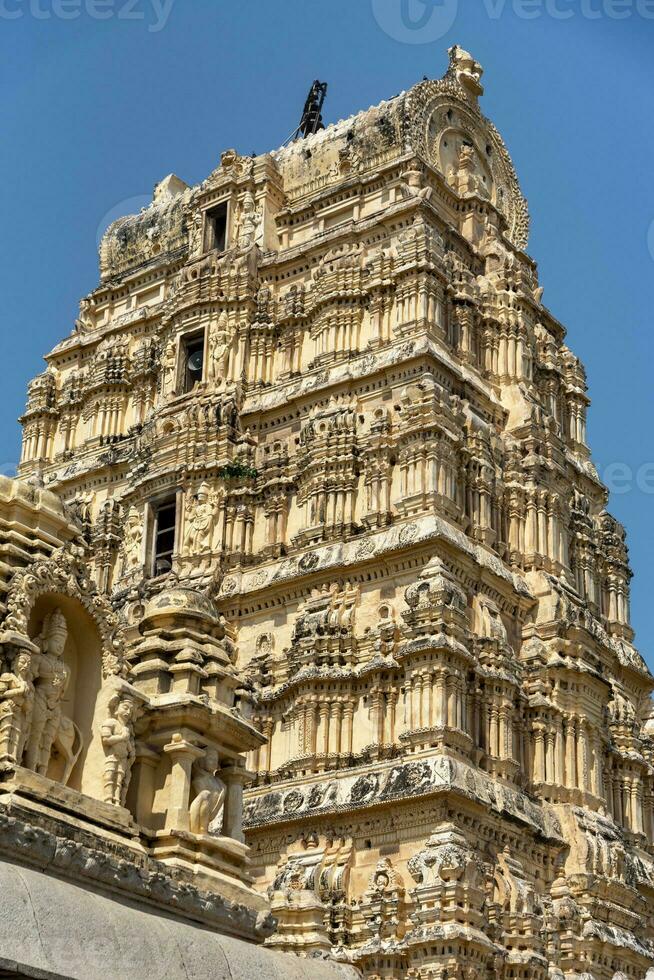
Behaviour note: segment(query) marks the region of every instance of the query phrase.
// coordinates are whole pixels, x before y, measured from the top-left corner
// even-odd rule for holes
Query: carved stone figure
[[[25,754],[24,764],[28,768],[46,776],[53,742],[58,730],[61,717],[61,702],[66,692],[70,676],[70,670],[63,660],[63,655],[68,636],[68,628],[66,619],[60,609],[56,609],[45,619],[39,642],[41,652],[35,656],[33,662],[34,684],[34,698],[31,721]]]
[[[363,976],[469,980],[512,977],[645,977],[654,954],[654,681],[634,644],[629,614],[630,568],[624,529],[605,509],[608,499],[586,443],[587,384],[582,364],[565,345],[565,329],[541,303],[537,261],[528,253],[528,212],[508,150],[480,106],[482,68],[469,53],[454,45],[447,73],[254,160],[227,149],[218,168],[191,189],[167,177],[150,207],[113,225],[104,242],[101,281],[87,303],[78,332],[51,351],[46,370],[29,386],[20,481],[0,480],[0,786],[41,784],[30,772],[7,776],[13,755],[65,787],[41,783],[51,829],[80,804],[87,835],[107,842],[79,860],[80,875],[132,849],[112,887],[142,880],[149,862],[205,889],[204,910],[185,908],[200,923],[228,876],[230,935],[238,935],[238,884],[270,894],[279,926],[270,944],[301,955],[309,973],[329,951]],[[37,615],[58,604],[78,642],[68,650],[46,629],[30,662],[12,651],[32,650]],[[37,834],[27,846],[31,863],[66,860],[66,841],[50,846]],[[434,18],[435,0],[392,0],[417,27]],[[13,789],[0,795],[2,849],[9,835],[2,809],[20,810]],[[203,383],[191,385],[187,362],[203,346]],[[134,824],[119,807],[134,797]]]
[[[140,565],[142,560],[143,526],[143,519],[139,511],[134,507],[130,507],[125,525],[123,544],[123,554],[124,568],[126,572],[132,571]]]
[[[162,395],[170,394],[174,391],[175,383],[176,353],[176,346],[174,341],[170,340],[164,347],[161,365],[162,389]]]
[[[223,382],[227,379],[229,364],[230,342],[228,314],[223,310],[215,324],[210,327],[209,338],[208,380],[217,383]]]
[[[493,601],[486,596],[482,595],[478,595],[475,600],[476,616],[476,631],[479,636],[483,638],[495,640],[502,644],[507,643],[507,634],[497,606]]]
[[[104,783],[104,801],[118,806],[124,806],[126,799],[135,753],[135,745],[133,729],[135,706],[133,701],[121,694],[115,694],[108,704],[108,716],[102,724],[101,734],[102,742],[105,752]]]
[[[192,498],[187,511],[185,538],[185,550],[188,555],[197,554],[203,550],[211,548],[211,540],[214,518],[216,512],[217,504],[213,498],[211,488],[204,482]]]
[[[245,251],[258,242],[260,237],[261,215],[256,206],[256,202],[253,194],[249,190],[245,195],[241,207],[237,242],[239,251]]]
[[[80,300],[78,317],[75,321],[75,331],[79,333],[84,333],[93,330],[95,325],[94,310],[95,304],[92,296],[86,296]]]
[[[0,675],[0,761],[4,760],[20,762],[31,719],[34,695],[34,689],[32,681],[31,656],[28,652],[19,652],[15,654],[12,670]]]
[[[63,717],[62,702],[67,690],[70,677],[70,671],[68,667],[62,660],[54,665],[50,684],[48,686],[46,698],[47,718],[43,732],[38,770],[43,775],[47,774],[50,757],[55,741],[62,728]],[[64,727],[68,729],[68,723]]]
[[[51,778],[56,779],[64,785],[67,785],[72,773],[84,747],[84,740],[80,730],[73,720],[61,713],[58,729],[55,736],[52,748],[53,756],[57,756],[59,760],[59,772],[53,773]]]
[[[482,94],[484,90],[481,84],[481,78],[483,74],[483,69],[480,63],[475,60],[471,54],[458,45],[454,45],[449,50],[450,65],[449,71],[469,94],[475,98]]]
[[[217,774],[219,763],[218,754],[212,749],[208,749],[204,757],[194,763],[192,785],[195,796],[190,806],[189,817],[190,829],[192,833],[200,835],[209,834],[214,826],[216,832],[220,834],[219,825],[227,788]]]

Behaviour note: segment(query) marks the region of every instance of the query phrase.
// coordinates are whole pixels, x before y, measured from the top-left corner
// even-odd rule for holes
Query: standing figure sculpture
[[[255,243],[259,244],[261,240],[261,213],[257,208],[255,198],[252,192],[248,191],[245,195],[241,206],[240,217],[238,228],[237,243],[239,251],[245,251],[252,247]]]
[[[203,483],[192,498],[187,516],[187,527],[185,537],[185,550],[187,555],[196,555],[212,547],[212,536],[216,504],[212,497],[209,484]]]
[[[210,833],[211,824],[218,821],[223,809],[226,787],[216,774],[219,764],[218,753],[213,749],[208,749],[204,757],[196,762],[193,771],[192,787],[196,795],[190,807],[189,818],[189,823],[191,834],[204,835]]]
[[[210,327],[209,334],[208,380],[217,383],[223,382],[228,377],[230,346],[229,325],[227,312],[223,311],[215,324]]]
[[[165,346],[162,353],[161,372],[162,383],[161,384],[163,396],[174,394],[175,388],[175,370],[177,359],[177,355],[175,343],[171,340]]]
[[[141,515],[135,507],[131,507],[128,513],[125,528],[123,543],[123,553],[124,571],[128,572],[138,567],[141,562],[143,530],[143,520]]]
[[[15,655],[12,672],[0,674],[0,761],[20,763],[31,719],[34,696],[34,688],[32,682],[31,654],[20,651]]]
[[[53,742],[56,735],[61,717],[61,704],[69,682],[70,670],[62,659],[68,635],[68,627],[65,617],[60,609],[56,609],[45,620],[38,642],[42,651],[33,658],[34,688],[34,697],[31,721],[25,753],[24,766],[42,775],[47,774]]]
[[[125,806],[128,787],[135,755],[135,743],[133,730],[134,710],[134,702],[117,693],[111,699],[108,706],[109,716],[102,725],[101,736],[106,758],[104,770],[104,802],[118,806]]]
[[[54,744],[64,723],[62,704],[70,679],[70,670],[62,660],[54,665],[50,684],[46,693],[46,702],[47,714],[41,742],[41,755],[37,771],[43,775],[47,775],[48,767],[53,750]],[[67,718],[65,722],[66,727],[73,723]]]

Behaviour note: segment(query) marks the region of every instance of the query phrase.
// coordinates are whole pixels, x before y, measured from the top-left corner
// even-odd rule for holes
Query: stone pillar
[[[431,723],[430,710],[432,683],[431,674],[425,673],[422,676],[421,718],[421,728],[429,727]]]
[[[437,674],[436,681],[436,709],[434,722],[436,726],[443,727],[446,722],[446,708],[444,711],[445,696],[445,678],[442,671]]]
[[[576,749],[574,721],[568,717],[565,722],[566,756],[566,785],[570,788],[576,788],[577,784]]]
[[[448,727],[455,728],[457,727],[456,716],[456,703],[457,699],[456,678],[453,674],[449,679],[448,690],[448,699],[447,720]]]
[[[489,755],[496,757],[498,756],[498,710],[497,705],[493,703],[490,706],[490,734],[488,750]]]
[[[128,807],[133,813],[137,823],[147,827],[151,818],[155,789],[155,774],[160,761],[160,755],[143,743],[138,742],[136,745],[134,765],[130,782],[128,797]]]
[[[378,688],[374,688],[371,693],[371,714],[373,726],[373,741],[374,745],[379,746],[383,743],[383,692]]]
[[[546,756],[545,779],[548,784],[555,784],[555,735],[553,730],[549,726],[545,734]]]
[[[555,748],[555,782],[559,785],[565,785],[565,746],[563,730],[563,724],[561,718],[557,716],[556,723]]]
[[[632,781],[631,794],[632,828],[635,833],[643,834],[643,817],[642,794],[642,782],[639,776],[635,776]]]
[[[395,742],[396,720],[396,716],[397,694],[396,690],[392,690],[387,696],[388,714],[388,744],[393,745]]]
[[[353,742],[353,720],[355,705],[353,701],[347,701],[344,706],[343,735],[341,750],[348,754],[352,754]]]
[[[577,780],[579,788],[584,791],[588,791],[589,787],[588,742],[587,724],[581,720],[577,727],[577,763],[578,767],[577,776]]]
[[[265,772],[270,772],[272,765],[272,737],[274,729],[274,721],[269,718],[264,722],[263,733],[267,740],[264,750],[265,758]]]
[[[612,775],[613,810],[613,815],[615,820],[619,825],[623,825],[624,821],[622,802],[622,797],[621,780],[618,774],[614,771]]]
[[[223,823],[223,834],[243,844],[245,840],[242,827],[243,813],[243,787],[251,781],[251,775],[242,766],[230,765],[220,769],[220,776],[228,787],[225,799]]]
[[[164,747],[164,751],[170,755],[171,761],[171,774],[169,800],[166,822],[167,829],[189,830],[189,813],[192,772],[192,767],[195,760],[203,756],[205,750],[183,739],[181,735],[175,735],[170,743]]]
[[[316,749],[326,756],[329,750],[329,719],[330,707],[327,702],[321,701],[319,707],[319,721],[320,743]]]
[[[329,753],[335,755],[341,752],[341,731],[342,723],[343,705],[341,701],[334,701],[331,706],[329,725]]]

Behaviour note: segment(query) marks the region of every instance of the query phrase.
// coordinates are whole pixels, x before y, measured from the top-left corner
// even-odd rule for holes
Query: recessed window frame
[[[179,534],[179,517],[180,513],[179,498],[179,491],[173,491],[155,499],[149,502],[149,525],[148,570],[151,578],[156,578],[169,573],[173,568]],[[166,562],[170,567],[161,567],[160,562]]]
[[[188,394],[206,378],[206,329],[201,329],[184,335],[180,338],[179,347],[179,358],[177,390],[181,394]],[[199,377],[195,377],[189,369],[189,357],[198,350],[202,350],[202,369]]]
[[[227,199],[210,206],[204,213],[204,228],[203,232],[204,252],[215,251],[223,252],[228,248],[229,232],[230,205]]]

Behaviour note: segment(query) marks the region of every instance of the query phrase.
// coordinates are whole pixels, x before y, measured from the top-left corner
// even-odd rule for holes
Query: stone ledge
[[[3,801],[3,790],[11,797],[15,796],[39,804],[39,810],[45,805],[75,818],[90,827],[97,826],[105,827],[122,835],[134,838],[138,837],[139,829],[128,810],[105,803],[78,792],[25,768],[12,766],[0,767],[0,801]]]
[[[409,798],[425,797],[449,792],[465,796],[496,812],[530,827],[532,831],[558,844],[563,842],[560,824],[553,811],[520,791],[500,782],[464,762],[441,755],[434,758],[417,758],[413,761],[370,765],[357,770],[326,774],[319,780],[307,778],[305,783],[293,782],[270,791],[252,790],[246,796],[244,827],[250,831],[258,831],[271,824],[276,825],[333,814],[358,812]]]
[[[160,976],[172,980],[251,980],[255,977],[259,980],[354,980],[359,975],[354,968],[328,961],[302,959],[253,945],[236,938],[218,934],[143,907],[133,902],[108,896],[81,884],[64,881],[34,868],[0,860],[0,892],[4,911],[0,920],[0,969],[43,980],[151,980]]]
[[[147,855],[139,845],[107,840],[106,833],[94,835],[77,827],[53,820],[46,826],[46,815],[31,813],[10,813],[0,802],[0,852],[5,860],[28,864],[41,870],[117,896],[122,900],[136,901],[153,907],[164,913],[191,920],[229,935],[242,937],[250,940],[262,939],[273,931],[274,922],[269,914],[228,899],[206,887],[196,887],[193,874],[182,869],[174,869]],[[248,888],[247,898],[253,894]]]

